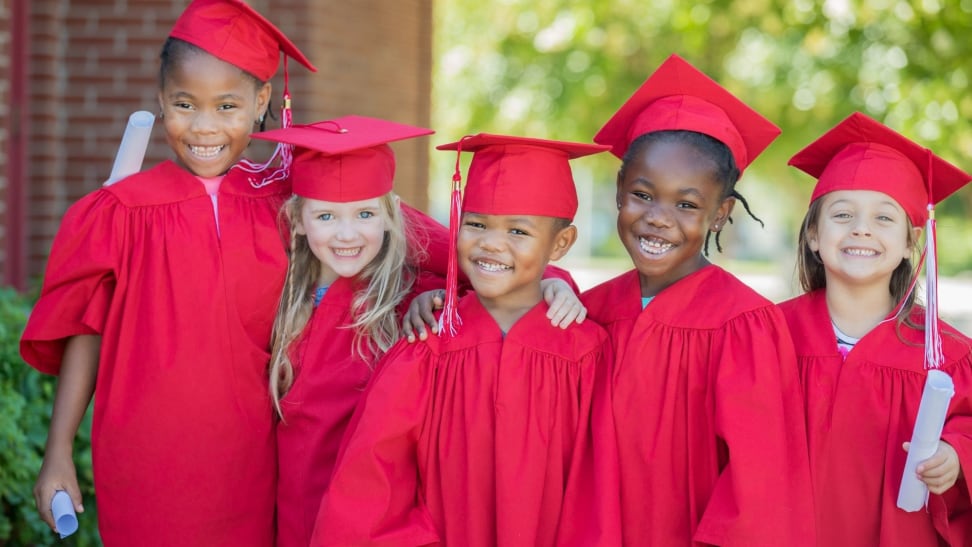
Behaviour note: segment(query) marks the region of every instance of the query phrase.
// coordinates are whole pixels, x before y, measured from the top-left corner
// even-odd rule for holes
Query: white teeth
[[[874,256],[878,253],[875,251],[870,249],[852,248],[843,249],[845,253],[854,256]]]
[[[675,244],[656,238],[647,238],[641,237],[639,240],[640,247],[643,252],[650,254],[662,254],[673,248]]]
[[[476,264],[481,268],[487,271],[491,272],[495,272],[504,271],[512,268],[509,266],[493,262],[476,261]]]
[[[352,257],[356,256],[360,253],[361,249],[359,246],[358,248],[348,249],[343,249],[331,248],[335,255],[343,257]]]
[[[196,146],[190,145],[189,148],[192,153],[196,156],[203,158],[211,158],[216,156],[224,147],[223,145],[217,146]]]

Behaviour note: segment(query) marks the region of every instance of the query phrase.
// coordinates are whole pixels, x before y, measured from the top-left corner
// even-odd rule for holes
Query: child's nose
[[[197,133],[212,133],[216,132],[217,125],[214,113],[211,113],[204,110],[199,110],[193,117],[192,130]]]
[[[346,220],[339,220],[337,226],[336,236],[341,240],[346,241],[353,240],[357,233],[354,228],[352,223]]]
[[[871,231],[869,223],[866,219],[862,218],[858,218],[855,222],[853,227],[853,231],[854,235],[863,236],[871,236]]]
[[[479,239],[479,246],[484,250],[498,250],[501,246],[501,239],[495,232],[488,230],[483,233]]]
[[[644,220],[650,224],[656,226],[660,226],[667,227],[671,225],[671,213],[667,207],[653,203],[649,203],[645,208],[643,215]]]

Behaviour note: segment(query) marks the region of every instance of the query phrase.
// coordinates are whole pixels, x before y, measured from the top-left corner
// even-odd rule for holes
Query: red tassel
[[[451,197],[449,225],[450,243],[446,283],[446,293],[443,310],[439,320],[439,333],[448,332],[449,336],[455,336],[462,322],[458,312],[458,261],[457,244],[461,218],[461,207],[462,201],[460,160],[462,149],[462,141],[465,137],[457,145],[457,157],[452,181],[453,181]]]

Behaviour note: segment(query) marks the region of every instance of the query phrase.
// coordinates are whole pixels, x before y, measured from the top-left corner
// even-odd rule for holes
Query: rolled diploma
[[[78,522],[71,498],[64,490],[58,490],[52,499],[51,504],[51,508],[57,531],[62,539],[76,532],[78,528]]]
[[[121,179],[140,171],[154,123],[155,117],[150,111],[136,111],[130,115],[110,176],[103,186],[111,185]]]
[[[916,472],[917,465],[932,456],[937,450],[950,400],[954,394],[954,385],[949,375],[939,370],[928,370],[922,397],[917,415],[897,501],[897,507],[909,512],[919,511],[925,504],[928,497],[928,490],[926,485],[918,479]]]

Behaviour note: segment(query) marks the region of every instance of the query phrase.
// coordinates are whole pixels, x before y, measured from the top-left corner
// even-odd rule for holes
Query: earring
[[[164,119],[164,111],[160,108],[158,116],[158,119]]]
[[[258,124],[263,124],[265,119],[266,113],[262,113],[256,120],[255,123]]]
[[[617,205],[617,209],[620,210],[622,205],[620,201],[619,201],[615,204]]]

